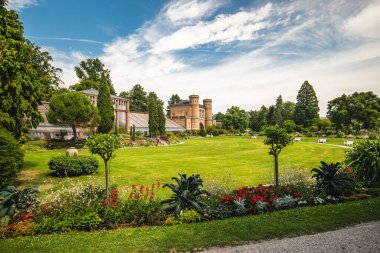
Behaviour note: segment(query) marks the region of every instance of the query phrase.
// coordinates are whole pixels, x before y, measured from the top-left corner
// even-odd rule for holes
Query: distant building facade
[[[178,124],[187,130],[199,130],[202,128],[207,128],[213,124],[212,113],[212,99],[204,99],[203,104],[199,104],[199,95],[190,95],[188,100],[184,100],[169,107],[167,112],[170,119]]]
[[[149,118],[147,113],[131,113],[129,109],[129,100],[124,98],[113,95],[111,95],[114,111],[114,129],[124,128],[128,134],[131,126],[135,125],[136,131],[141,131],[147,133],[149,128],[148,123]],[[37,128],[31,130],[31,138],[52,139],[58,139],[64,137],[66,139],[70,139],[74,137],[72,127],[50,124],[47,119],[46,114],[49,109],[49,102],[42,102],[38,109],[44,121],[40,123]],[[91,100],[94,105],[97,106],[97,99],[99,92],[94,89],[85,90],[79,91]],[[167,118],[166,121],[166,131],[170,131],[177,132],[186,130],[179,125]],[[79,126],[77,129],[77,135],[80,139],[85,138],[92,132],[88,129],[83,129]]]

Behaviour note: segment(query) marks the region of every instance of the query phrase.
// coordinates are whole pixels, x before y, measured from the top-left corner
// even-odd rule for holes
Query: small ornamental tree
[[[270,146],[269,149],[269,154],[274,156],[274,161],[275,171],[274,175],[275,187],[279,187],[278,172],[278,157],[283,148],[287,146],[292,143],[292,136],[288,134],[285,130],[286,129],[281,128],[278,126],[271,126],[267,128],[266,128],[265,132],[266,138],[264,141],[264,144]]]
[[[120,137],[116,135],[110,134],[96,134],[92,139],[88,139],[86,143],[86,144],[89,148],[91,154],[98,154],[103,159],[105,168],[106,186],[106,190],[107,198],[109,195],[109,178],[110,170],[109,166],[110,160],[114,158],[115,154],[114,153],[116,149],[120,148],[121,144]]]

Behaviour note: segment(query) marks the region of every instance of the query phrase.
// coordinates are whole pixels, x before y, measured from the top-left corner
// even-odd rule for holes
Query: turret
[[[203,103],[205,110],[205,128],[207,128],[213,124],[212,113],[212,99],[205,99],[204,98]]]
[[[191,129],[194,130],[198,130],[200,129],[199,122],[200,124],[199,117],[199,96],[197,95],[190,95],[189,98],[191,106]]]

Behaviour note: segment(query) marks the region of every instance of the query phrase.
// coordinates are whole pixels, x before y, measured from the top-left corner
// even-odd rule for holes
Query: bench
[[[301,138],[294,138],[294,142],[300,142],[301,140]]]
[[[327,141],[327,139],[320,139],[319,138],[318,143],[326,143]]]
[[[250,139],[257,139],[257,136],[255,135],[250,137],[252,138]]]
[[[354,142],[352,141],[344,141],[344,146],[353,146]]]

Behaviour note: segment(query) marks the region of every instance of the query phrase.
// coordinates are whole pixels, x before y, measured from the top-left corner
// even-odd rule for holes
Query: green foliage
[[[165,124],[166,118],[163,107],[163,103],[157,96],[154,92],[150,92],[148,95],[147,100],[149,119],[148,123],[149,125],[149,135],[152,136],[157,136],[165,133]]]
[[[96,107],[92,104],[91,100],[84,95],[78,92],[64,92],[54,95],[50,101],[49,109],[46,115],[49,123],[56,124],[62,126],[69,126],[73,128],[74,139],[78,138],[77,137],[76,126],[84,127],[91,126],[95,126],[98,120],[98,112]]]
[[[318,100],[315,92],[312,85],[309,84],[306,80],[302,85],[298,93],[297,98],[297,102],[296,104],[294,113],[295,123],[299,125],[304,125],[302,126],[306,127],[310,126],[312,120],[319,117],[318,113],[319,111]]]
[[[224,120],[223,121],[223,128],[228,129],[236,130],[242,132],[243,132],[247,129],[249,124],[249,120],[246,111],[236,106],[232,106],[231,108],[227,109]]]
[[[107,86],[106,79],[105,77],[102,77],[100,81],[99,88],[99,94],[97,100],[97,107],[99,112],[100,120],[98,128],[97,132],[101,133],[105,134],[110,132],[113,127],[114,123],[114,111],[112,99],[110,93],[109,87]]]
[[[93,88],[99,90],[102,83],[108,87],[111,94],[116,95],[112,82],[110,78],[110,72],[98,58],[90,59],[82,60],[79,65],[75,67],[76,74],[80,81],[79,83],[74,85],[70,86],[70,89],[77,91],[79,91]]]
[[[14,186],[8,186],[0,190],[0,218],[8,215],[12,218],[14,215],[19,214],[25,212],[29,208],[37,204],[37,200],[38,186],[33,186],[27,187],[18,192]]]
[[[179,222],[177,218],[173,216],[169,216],[164,222],[163,225],[168,226],[176,225],[180,223]]]
[[[195,210],[191,209],[189,210],[185,210],[181,212],[178,218],[180,224],[187,223],[193,223],[200,222],[202,218],[202,215]]]
[[[330,116],[331,121],[332,121],[337,129],[346,129],[353,125],[355,133],[357,134],[361,128],[370,129],[374,129],[377,125],[380,120],[380,99],[377,95],[372,92],[356,92],[351,95],[343,95],[328,102],[328,112],[327,112]]]
[[[76,218],[74,223],[76,228],[79,230],[93,230],[97,228],[101,222],[101,218],[99,216],[96,212],[92,212],[81,215],[80,215]]]
[[[295,131],[296,127],[296,125],[294,121],[292,120],[287,120],[283,122],[283,127],[287,133],[293,133]]]
[[[265,138],[264,143],[264,144],[269,146],[269,154],[274,156],[275,171],[274,176],[275,174],[274,182],[275,180],[275,186],[277,187],[279,186],[278,173],[278,157],[283,148],[287,146],[292,143],[292,136],[287,133],[284,129],[277,126],[270,126],[265,129],[266,140]]]
[[[181,100],[182,102],[182,100],[178,94],[173,94],[170,98],[168,102],[168,110],[170,107],[171,106],[180,102]]]
[[[22,169],[23,165],[23,158],[24,156],[21,150],[20,146],[18,142],[9,132],[5,130],[0,127],[0,189],[6,186],[14,184],[18,173]]]
[[[147,98],[147,94],[144,90],[144,88],[139,84],[135,84],[129,92],[130,110],[133,112],[146,112],[148,111]]]
[[[91,154],[97,154],[102,157],[105,167],[106,186],[107,196],[109,196],[109,168],[108,164],[109,160],[110,160],[115,157],[114,153],[116,149],[120,148],[121,144],[121,140],[119,136],[110,134],[97,134],[91,139],[87,140],[86,144],[89,148]]]
[[[19,139],[33,127],[37,127],[42,118],[38,110],[38,107],[42,100],[48,100],[57,88],[60,82],[58,74],[61,70],[51,66],[52,59],[50,55],[46,52],[41,51],[40,48],[23,37],[23,27],[16,12],[12,10],[7,10],[3,0],[0,7],[0,84],[0,126],[6,129]]]
[[[364,140],[359,142],[355,144],[354,148],[346,152],[346,157],[345,161],[353,170],[358,180],[364,182],[368,184],[373,183],[380,182],[380,138],[375,140]]]
[[[207,193],[208,192],[200,188],[203,186],[203,181],[197,173],[197,175],[193,175],[187,178],[186,174],[179,174],[180,178],[173,177],[172,180],[176,181],[177,185],[173,184],[166,184],[162,187],[169,187],[173,192],[172,197],[168,199],[161,202],[163,204],[168,204],[163,208],[165,211],[172,212],[177,218],[183,209],[194,209],[202,214],[203,212],[203,208],[206,207],[205,202],[200,201],[199,196]]]
[[[89,156],[58,156],[53,158],[48,162],[49,169],[55,172],[55,174],[61,177],[85,175],[97,173],[96,172],[99,166],[98,160],[96,158]]]
[[[328,164],[322,161],[321,162],[321,166],[318,168],[314,168],[310,171],[316,173],[311,177],[316,178],[317,183],[317,187],[321,190],[323,190],[326,194],[334,197],[338,197],[351,192],[354,190],[354,183],[353,179],[344,173],[340,164],[341,163],[335,163]]]

